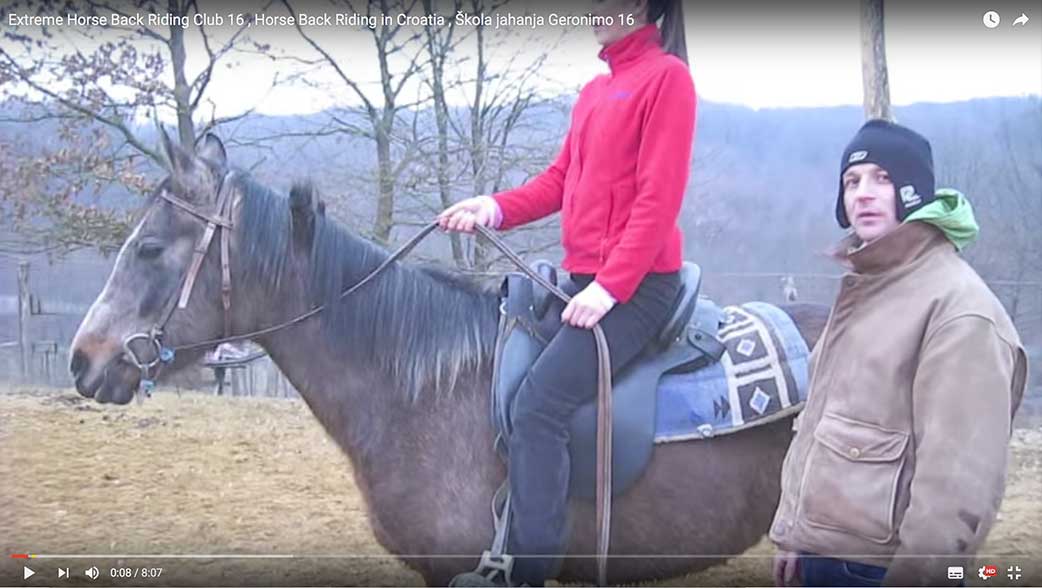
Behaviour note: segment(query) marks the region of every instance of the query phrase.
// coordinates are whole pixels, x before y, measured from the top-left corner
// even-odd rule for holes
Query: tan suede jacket
[[[794,428],[798,429],[783,465],[781,499],[769,536],[782,549],[809,552],[888,567],[885,585],[947,585],[947,565],[967,565],[993,525],[1004,491],[1011,423],[1025,388],[1027,368],[1025,353],[1013,324],[996,297],[935,226],[914,221],[848,255],[853,271],[845,275],[825,331],[812,353],[809,399]]]

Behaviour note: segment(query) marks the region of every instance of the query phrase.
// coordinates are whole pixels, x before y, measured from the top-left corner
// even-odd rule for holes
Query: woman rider
[[[593,30],[610,73],[597,76],[583,87],[572,112],[570,126],[559,154],[549,168],[523,186],[493,195],[468,198],[444,210],[437,219],[444,230],[471,232],[477,224],[505,230],[560,212],[564,267],[570,274],[574,296],[560,315],[564,323],[522,382],[513,414],[513,433],[509,443],[509,481],[512,493],[507,551],[514,555],[513,582],[540,585],[555,574],[566,545],[567,494],[569,485],[568,428],[573,411],[596,396],[596,347],[589,329],[600,323],[607,340],[615,375],[663,329],[680,287],[679,270],[682,263],[682,236],[677,220],[687,185],[695,122],[696,94],[687,62],[681,0],[608,0],[594,3],[592,14],[614,18]]]

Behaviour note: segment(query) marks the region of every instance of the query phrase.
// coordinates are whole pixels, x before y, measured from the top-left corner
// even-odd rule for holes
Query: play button
[[[31,569],[26,566],[23,566],[23,579],[27,579],[35,574],[35,571]]]

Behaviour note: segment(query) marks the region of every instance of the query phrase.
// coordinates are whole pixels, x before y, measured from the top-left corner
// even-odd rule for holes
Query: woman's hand
[[[449,207],[438,215],[437,220],[440,227],[447,231],[456,231],[469,233],[473,232],[475,226],[480,225],[487,227],[497,227],[502,216],[499,206],[494,199],[485,195],[465,199]]]
[[[775,555],[773,567],[773,573],[775,585],[779,587],[790,586],[799,586],[795,581],[797,577],[799,562],[799,554],[795,552],[783,550],[779,550]]]
[[[607,312],[615,305],[616,299],[594,280],[585,288],[571,299],[562,313],[561,317],[562,321],[579,328],[592,329]]]

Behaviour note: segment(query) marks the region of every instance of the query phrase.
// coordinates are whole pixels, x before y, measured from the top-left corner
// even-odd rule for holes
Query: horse
[[[388,259],[388,252],[330,219],[309,183],[295,183],[286,197],[242,172],[231,174],[224,145],[209,134],[192,154],[163,137],[170,173],[155,187],[117,257],[107,282],[83,319],[72,341],[70,368],[79,393],[100,403],[128,404],[146,374],[123,345],[128,338],[155,328],[167,301],[176,298],[208,220],[199,211],[214,210],[222,190],[231,193],[227,260],[232,286],[227,308],[222,302],[222,262],[204,251],[188,304],[174,310],[162,328],[163,346],[180,349],[162,368],[165,375],[197,362],[205,351],[189,344],[220,338],[227,323],[234,333],[248,333],[280,324],[253,337],[289,379],[322,426],[349,458],[377,542],[419,573],[429,585],[446,585],[455,574],[472,569],[493,538],[490,500],[507,472],[494,450],[489,395],[498,312],[497,293],[445,269],[395,262],[347,298],[340,295]],[[752,429],[711,439],[658,445],[643,478],[615,501],[611,539],[613,555],[607,579],[614,584],[673,577],[709,567],[753,546],[768,528],[779,499],[781,465],[793,433],[791,416]],[[576,582],[596,577],[594,509],[592,502],[574,500],[570,506],[570,544],[557,579]],[[804,304],[783,306],[811,348],[824,329],[828,307]],[[301,320],[291,320],[323,305],[324,309]]]

